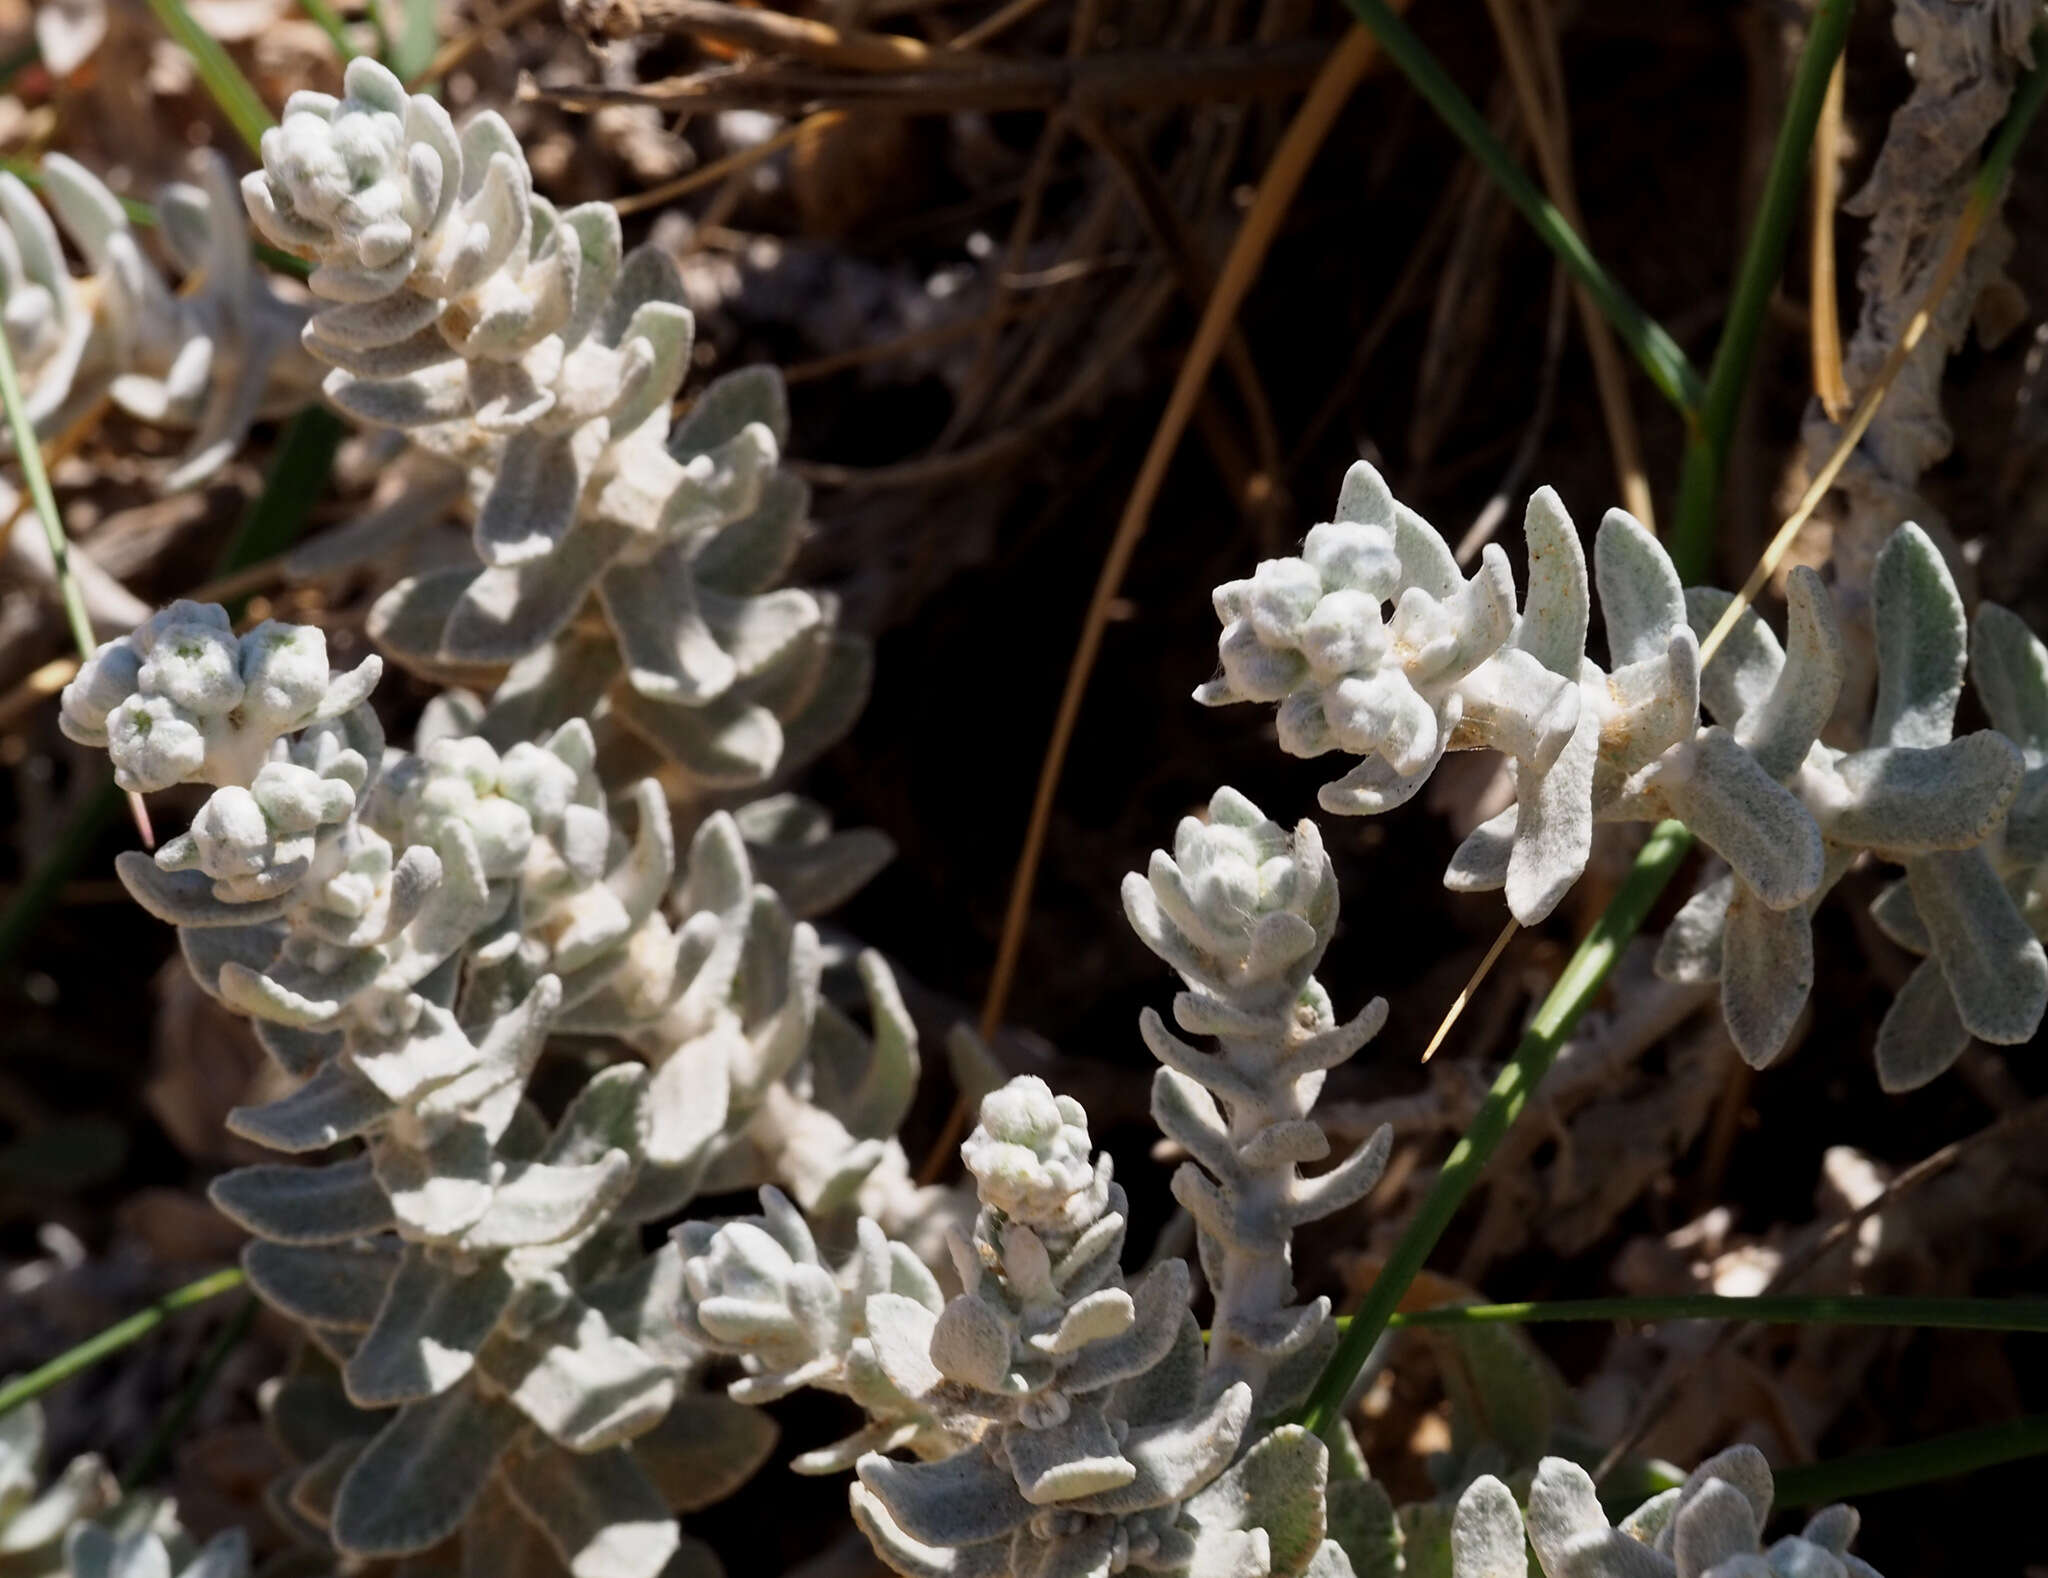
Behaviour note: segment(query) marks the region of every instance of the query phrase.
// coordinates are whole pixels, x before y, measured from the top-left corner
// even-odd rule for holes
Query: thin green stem
[[[1455,1305],[1392,1315],[1387,1324],[1394,1328],[1455,1329],[1477,1325],[1575,1322],[1705,1320],[2048,1333],[2048,1299],[1996,1299],[1881,1297],[1699,1296],[1625,1297],[1561,1301]]]
[[[330,39],[344,62],[353,59],[359,52],[349,39],[343,20],[328,0],[300,0],[301,9]]]
[[[1957,1477],[2008,1462],[2048,1454],[2048,1414],[2036,1414],[2002,1424],[1953,1433],[1917,1443],[1827,1462],[1790,1467],[1774,1472],[1774,1501],[1781,1506],[1813,1506]]]
[[[151,10],[167,33],[191,56],[202,80],[223,114],[251,150],[260,153],[260,136],[276,122],[259,94],[219,42],[196,22],[181,0],[147,0]]]
[[[153,1332],[174,1315],[244,1285],[246,1278],[239,1268],[226,1268],[171,1292],[146,1309],[119,1322],[28,1374],[0,1385],[0,1416],[37,1398]]]
[[[81,801],[46,854],[27,874],[0,914],[0,965],[10,961],[73,871],[79,867],[123,807],[126,799],[110,777]]]
[[[1843,49],[1855,0],[1823,0],[1815,9],[1775,143],[1764,187],[1708,375],[1705,396],[1685,448],[1670,552],[1683,580],[1690,585],[1709,571],[1722,483],[1736,422],[1771,295],[1781,278],[1830,75]]]
[[[1577,280],[1588,290],[1603,314],[1665,397],[1689,418],[1696,415],[1707,391],[1679,344],[1644,311],[1601,264],[1563,215],[1525,174],[1477,111],[1408,26],[1381,0],[1346,0],[1346,4]]]
[[[28,493],[51,550],[60,597],[72,637],[82,660],[90,658],[97,644],[71,562],[70,549],[44,463],[39,440],[28,414],[7,335],[0,333],[0,394]]]
[[[1300,1422],[1321,1434],[1337,1421],[1351,1386],[1411,1284],[1494,1153],[1548,1071],[1566,1037],[1598,993],[1629,939],[1634,936],[1692,844],[1692,835],[1679,823],[1668,821],[1657,824],[1610,904],[1571,958],[1424,1199],[1365,1296],[1298,1417]]]
[[[120,1476],[120,1488],[127,1493],[154,1478],[187,1428],[196,1409],[232,1353],[245,1340],[258,1312],[258,1301],[254,1295],[245,1293],[240,1305],[218,1333],[199,1366],[169,1409],[163,1414],[141,1451]]]
[[[2037,26],[2029,39],[2036,66],[2018,81],[2004,119],[1972,184],[1971,201],[1987,208],[1994,203],[2009,173],[2016,153],[2048,95],[2048,22]]]

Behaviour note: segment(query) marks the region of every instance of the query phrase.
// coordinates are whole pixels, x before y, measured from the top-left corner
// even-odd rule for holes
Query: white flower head
[[[962,1161],[977,1180],[981,1201],[1018,1222],[1065,1231],[1094,1215],[1096,1168],[1092,1166],[1085,1111],[1074,1098],[1056,1095],[1036,1076],[1019,1076],[983,1098],[978,1126],[962,1145]]]

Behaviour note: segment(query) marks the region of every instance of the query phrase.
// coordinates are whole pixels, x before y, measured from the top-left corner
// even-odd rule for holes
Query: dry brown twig
[[[1535,20],[1526,32],[1515,0],[1486,0],[1525,126],[1528,130],[1548,194],[1575,231],[1582,235],[1586,230],[1571,165],[1562,76],[1552,24],[1544,0],[1533,0]],[[1654,532],[1655,517],[1627,382],[1627,375],[1611,331],[1597,304],[1583,287],[1573,287],[1613,453],[1617,482],[1624,506]],[[1540,71],[1551,91],[1547,98]]]
[[[1113,604],[1170,464],[1240,307],[1316,154],[1353,91],[1379,57],[1376,43],[1364,28],[1353,25],[1328,57],[1282,138],[1238,230],[1203,313],[1108,550],[1086,614],[1043,763],[980,1021],[984,1040],[1000,1024],[1014,976],[1040,858],[1064,759]],[[949,1153],[968,1116],[965,1102],[956,1102],[946,1126],[919,1173],[927,1181],[943,1171]]]
[[[1889,1180],[1881,1191],[1831,1225],[1815,1242],[1780,1264],[1763,1291],[1764,1297],[1784,1293],[1851,1237],[1862,1224],[1942,1172],[1978,1146],[2026,1129],[2048,1116],[2048,1099],[2041,1099],[1971,1134],[1941,1147]],[[1753,1322],[1723,1326],[1709,1343],[1692,1354],[1672,1354],[1639,1404],[1628,1428],[1605,1455],[1593,1477],[1603,1482],[1664,1414],[1668,1402],[1722,1352],[1765,1328],[1767,1323]]]
[[[781,56],[825,67],[855,72],[893,72],[914,69],[969,69],[984,62],[956,40],[951,48],[935,48],[911,36],[847,28],[774,10],[726,4],[719,0],[563,0],[562,11],[568,25],[593,40],[615,41],[639,37],[682,35],[759,54]]]
[[[932,68],[861,76],[806,66],[759,65],[717,69],[630,87],[521,85],[521,97],[575,112],[617,104],[647,105],[676,110],[746,108],[793,114],[831,108],[935,114],[958,110],[1003,111],[1055,108],[1166,105],[1285,96],[1307,87],[1329,51],[1319,40],[1303,40],[1277,44],[1160,50],[1135,49],[1077,59],[985,59],[967,68]]]
[[[405,84],[409,91],[415,91],[425,83],[439,80],[488,39],[502,33],[542,9],[549,0],[514,0],[514,2],[440,47],[427,65]]]
[[[1834,225],[1840,190],[1845,60],[1838,56],[1829,81],[1813,143],[1809,315],[1812,370],[1815,392],[1830,420],[1840,422],[1853,404],[1844,373],[1838,305]]]

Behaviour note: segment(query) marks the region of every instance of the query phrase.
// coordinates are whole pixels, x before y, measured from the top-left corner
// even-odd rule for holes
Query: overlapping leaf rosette
[[[1702,676],[1699,644],[1732,600],[1723,592],[1683,589],[1667,554],[1632,516],[1610,510],[1595,536],[1592,584],[1575,528],[1550,489],[1532,496],[1525,521],[1531,577],[1525,606],[1516,613],[1504,561],[1492,557],[1466,582],[1440,540],[1362,462],[1348,475],[1335,522],[1311,531],[1302,558],[1271,561],[1218,591],[1223,671],[1197,699],[1278,701],[1282,748],[1307,756],[1336,748],[1372,754],[1321,798],[1336,812],[1378,812],[1412,796],[1444,749],[1494,747],[1511,757],[1515,802],[1464,841],[1445,878],[1458,891],[1505,889],[1510,911],[1526,925],[1546,916],[1585,868],[1595,823],[1677,819],[1730,868],[1684,909],[1667,935],[1659,967],[1677,979],[1719,979],[1729,1031],[1749,1062],[1764,1066],[1788,1045],[1813,982],[1811,915],[1819,900],[1863,853],[1906,866],[1908,885],[1879,909],[1904,944],[1932,956],[1897,998],[1880,1038],[1877,1063],[1887,1089],[1910,1089],[1946,1069],[1971,1035],[2008,1045],[2030,1037],[2048,1006],[2048,960],[1993,865],[2023,768],[2018,748],[1992,730],[1951,739],[1965,659],[1962,604],[1931,540],[1909,523],[1887,545],[1877,573],[1880,691],[1864,748],[1845,752],[1818,742],[1843,682],[1842,645],[1827,592],[1810,570],[1788,578],[1789,646],[1747,611]],[[1593,587],[1598,587],[1611,667],[1584,655]],[[2019,887],[2030,844],[2024,832],[2008,864]]]
[[[683,1258],[680,1321],[684,1333],[703,1350],[739,1360],[745,1373],[727,1388],[734,1401],[759,1407],[807,1386],[848,1396],[867,1413],[868,1423],[839,1442],[798,1455],[790,1465],[797,1474],[820,1475],[845,1471],[865,1453],[910,1450],[926,1460],[949,1456],[967,1444],[894,1387],[877,1362],[865,1320],[868,1300],[885,1293],[914,1302],[936,1317],[945,1307],[942,1292],[930,1269],[904,1245],[890,1241],[873,1218],[858,1219],[855,1248],[836,1272],[827,1265],[806,1219],[779,1189],[761,1189],[762,1215],[719,1222],[687,1222],[676,1230],[676,1245]]]
[[[1801,1532],[1765,1545],[1762,1536],[1776,1490],[1769,1466],[1757,1448],[1742,1444],[1702,1463],[1681,1485],[1646,1502],[1616,1527],[1610,1526],[1589,1474],[1570,1460],[1548,1457],[1538,1468],[1524,1513],[1505,1484],[1489,1475],[1474,1482],[1459,1499],[1452,1530],[1452,1578],[1530,1578],[1526,1552],[1533,1546],[1544,1578],[1880,1578],[1874,1569],[1848,1551],[1860,1524],[1856,1512],[1843,1504],[1827,1507],[1813,1517]]]
[[[843,732],[866,693],[866,649],[834,631],[827,604],[802,589],[772,589],[795,553],[808,505],[806,488],[777,466],[788,423],[779,375],[752,367],[713,382],[675,424],[669,410],[689,365],[693,325],[673,263],[648,246],[623,255],[618,216],[603,202],[560,211],[535,193],[523,151],[501,117],[485,111],[458,130],[434,98],[408,94],[386,69],[361,57],[347,67],[344,97],[296,93],[263,143],[264,167],[243,182],[249,209],[266,236],[315,264],[311,288],[327,302],[306,328],[306,346],[332,369],[325,390],[343,411],[456,462],[470,479],[479,567],[434,571],[399,582],[376,606],[372,634],[393,656],[431,673],[456,676],[517,664],[507,689],[545,724],[592,711],[599,703],[711,789],[754,785]],[[579,617],[594,597],[595,628]]]
[[[258,417],[276,416],[302,405],[317,383],[317,369],[297,343],[306,309],[282,297],[251,256],[247,225],[226,162],[211,150],[193,156],[196,184],[174,183],[158,194],[163,241],[193,288],[174,292],[144,251],[122,204],[102,182],[74,160],[52,152],[41,161],[44,192],[89,272],[81,279],[70,274],[56,225],[17,176],[0,172],[0,319],[22,383],[28,415],[40,434],[57,433],[104,395],[144,422],[194,431],[188,451],[164,482],[174,492],[203,481],[235,452]]]
[[[1207,819],[1187,817],[1177,831],[1173,855],[1155,851],[1147,875],[1128,874],[1122,887],[1126,914],[1146,945],[1175,968],[1188,988],[1174,1000],[1175,1021],[1188,1034],[1215,1037],[1213,1054],[1180,1039],[1148,1008],[1140,1020],[1146,1043],[1164,1065],[1154,1077],[1151,1111],[1163,1130],[1191,1154],[1172,1179],[1174,1195],[1196,1220],[1202,1265],[1217,1296],[1207,1360],[1213,1378],[1250,1383],[1260,1415],[1282,1414],[1307,1394],[1336,1340],[1326,1297],[1295,1305],[1291,1260],[1292,1231],[1361,1199],[1379,1179],[1392,1137],[1384,1126],[1341,1163],[1304,1179],[1299,1168],[1326,1160],[1330,1142],[1310,1113],[1329,1069],[1353,1055],[1384,1023],[1388,1007],[1381,998],[1341,1025],[1314,971],[1335,929],[1339,907],[1335,875],[1315,824],[1305,819],[1290,833],[1227,787],[1211,798]]]
[[[1124,1200],[1104,1156],[1091,1163],[1084,1112],[1034,1078],[1020,1077],[983,1099],[980,1124],[962,1149],[982,1202],[971,1240],[958,1242],[956,1265],[966,1290],[945,1305],[889,1292],[868,1297],[864,1320],[876,1363],[892,1389],[943,1429],[975,1444],[937,1461],[903,1462],[873,1452],[858,1460],[853,1513],[886,1563],[909,1577],[1214,1571],[1244,1574],[1349,1572],[1340,1551],[1325,1540],[1323,1448],[1300,1430],[1280,1430],[1240,1453],[1253,1406],[1249,1384],[1209,1385],[1183,1264],[1167,1260],[1127,1289],[1117,1265],[1126,1229]]]

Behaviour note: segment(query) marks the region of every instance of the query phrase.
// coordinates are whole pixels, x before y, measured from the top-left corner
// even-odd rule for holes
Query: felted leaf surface
[[[333,1538],[342,1551],[361,1557],[396,1556],[430,1548],[458,1528],[481,1492],[493,1468],[517,1432],[521,1416],[506,1402],[484,1397],[473,1385],[463,1384],[431,1399],[406,1405],[365,1448],[341,1484],[334,1510]]]

